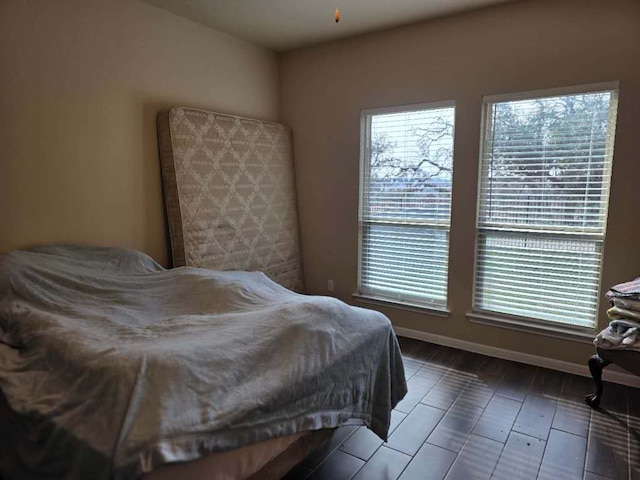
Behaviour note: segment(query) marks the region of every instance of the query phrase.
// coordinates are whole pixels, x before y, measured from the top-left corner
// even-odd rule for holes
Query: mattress
[[[217,270],[262,271],[274,281],[287,288],[299,292],[303,291],[303,280],[292,151],[291,131],[281,124],[181,107],[159,113],[157,123],[164,194],[174,266],[202,267]]]
[[[212,454],[201,459],[188,462],[167,465],[142,476],[142,480],[172,480],[181,478],[215,480],[239,480],[246,479],[257,472],[264,466],[286,450],[304,434],[300,433],[282,437],[278,437],[249,446],[227,452]]]
[[[278,437],[228,452],[211,454],[197,460],[164,465],[153,471],[142,475],[140,480],[171,480],[187,478],[193,480],[278,480],[291,468],[302,460],[312,451],[331,437],[333,430],[319,430]],[[0,390],[0,471],[17,471],[16,463],[20,461],[12,454],[12,444],[25,442],[18,420],[10,408],[4,396]],[[24,475],[21,480],[27,480]]]
[[[272,439],[250,446],[228,452],[210,455],[201,459],[188,462],[167,465],[142,476],[141,480],[173,480],[180,479],[201,480],[279,480],[294,466],[304,459],[312,451],[331,438],[333,430],[320,430],[312,432],[303,433]]]

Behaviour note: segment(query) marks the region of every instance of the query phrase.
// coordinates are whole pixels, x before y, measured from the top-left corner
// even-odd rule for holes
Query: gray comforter
[[[349,424],[366,424],[382,438],[386,438],[392,407],[405,395],[406,387],[399,347],[388,319],[380,313],[349,306],[335,299],[294,294],[257,272],[218,272],[194,268],[165,269],[140,252],[108,248],[54,246],[0,255],[0,385],[8,411],[1,428],[5,443],[1,451],[0,474],[3,478],[132,478],[167,462],[191,460],[213,452],[237,448],[277,436]]]

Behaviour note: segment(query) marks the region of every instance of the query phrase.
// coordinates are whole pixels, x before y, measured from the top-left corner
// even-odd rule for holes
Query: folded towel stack
[[[607,292],[606,297],[610,302],[612,306],[607,312],[608,316],[612,320],[607,328],[598,334],[594,341],[595,345],[601,348],[610,349],[621,349],[640,350],[640,278],[636,278],[635,280],[617,285],[613,287]]]

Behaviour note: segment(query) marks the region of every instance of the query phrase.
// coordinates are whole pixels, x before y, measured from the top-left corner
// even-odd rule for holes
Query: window
[[[362,157],[361,161],[359,294],[367,297],[444,310],[447,303],[447,282],[455,107],[450,103],[365,111],[362,117]]]
[[[474,310],[494,312],[580,327],[594,328],[596,324],[603,245],[605,236],[618,92],[613,88],[592,88],[558,96],[533,96],[499,100],[485,99],[483,109],[484,120],[481,159],[477,229],[477,253],[474,298]]]

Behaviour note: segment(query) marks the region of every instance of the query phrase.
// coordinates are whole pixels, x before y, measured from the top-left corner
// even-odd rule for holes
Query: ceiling
[[[143,0],[148,3],[267,48],[279,51],[284,51],[326,41],[411,23],[432,18],[506,2],[514,0]],[[341,21],[336,24],[333,18],[336,6],[341,10]]]

